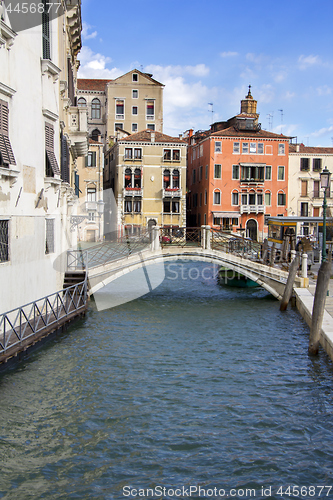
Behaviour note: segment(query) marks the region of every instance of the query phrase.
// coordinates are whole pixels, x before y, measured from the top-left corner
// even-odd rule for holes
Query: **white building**
[[[66,258],[66,251],[76,238],[76,234],[69,231],[70,220],[76,200],[74,186],[76,157],[87,154],[87,112],[81,113],[75,105],[75,86],[78,63],[77,55],[81,47],[81,21],[80,0],[61,1],[65,14],[53,19],[41,15],[41,21],[38,26],[16,33],[12,29],[8,15],[2,8],[0,26],[0,278],[2,284],[0,291],[0,312],[5,312],[52,293],[63,288],[64,265],[59,264]]]

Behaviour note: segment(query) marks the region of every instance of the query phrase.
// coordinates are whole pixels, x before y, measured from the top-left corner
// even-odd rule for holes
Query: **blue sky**
[[[79,56],[81,63],[79,78],[115,78],[134,68],[151,73],[159,81],[164,84],[164,133],[177,135],[190,128],[205,129],[214,121],[225,120],[240,112],[240,100],[247,94],[248,84],[252,84],[252,95],[257,100],[262,128],[297,137],[298,141],[310,146],[333,146],[333,0],[281,0],[277,2],[258,0],[207,0],[203,1],[191,0],[128,0],[121,2],[106,0],[82,0],[82,12],[84,27],[82,35],[83,47]]]

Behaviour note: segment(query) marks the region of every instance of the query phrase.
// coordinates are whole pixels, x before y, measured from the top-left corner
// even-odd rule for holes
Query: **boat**
[[[219,271],[218,278],[220,284],[235,287],[247,288],[258,287],[259,285],[254,281],[239,273],[225,267],[221,267]]]

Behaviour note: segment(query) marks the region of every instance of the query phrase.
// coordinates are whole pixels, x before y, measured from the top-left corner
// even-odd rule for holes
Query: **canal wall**
[[[331,306],[330,301],[333,306],[333,297],[327,297],[321,331],[320,343],[333,362],[333,318],[330,312]],[[314,298],[313,287],[309,287],[308,289],[304,288],[295,288],[294,290],[296,298],[296,306],[303,318],[311,328],[312,318],[312,313]]]

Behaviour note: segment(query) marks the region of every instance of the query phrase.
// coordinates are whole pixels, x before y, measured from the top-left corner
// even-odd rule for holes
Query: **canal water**
[[[79,321],[64,334],[33,353],[25,362],[0,377],[0,458],[1,462],[0,499],[49,499],[189,498],[217,497],[234,498],[294,498],[292,485],[299,485],[299,498],[333,498],[333,459],[333,381],[332,364],[322,351],[318,359],[307,357],[308,329],[296,310],[280,313],[278,302],[261,289],[240,289],[223,287],[218,284],[208,264],[179,263],[167,265],[165,281],[151,293],[118,307],[98,312],[92,303],[85,319]]]

